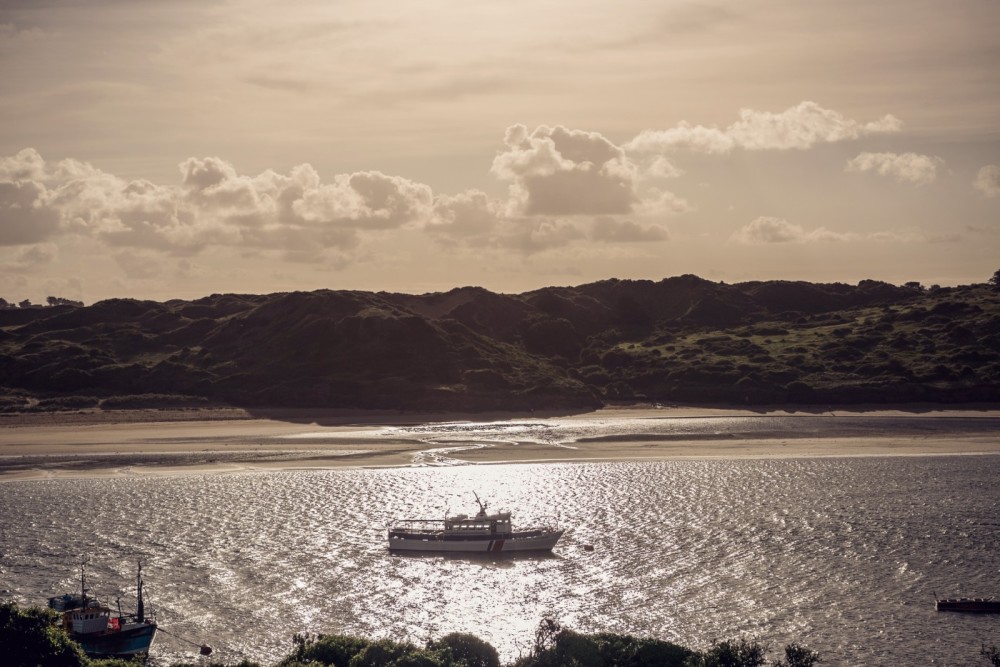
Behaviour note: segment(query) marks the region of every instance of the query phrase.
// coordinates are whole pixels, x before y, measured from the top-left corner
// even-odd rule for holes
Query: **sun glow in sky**
[[[267,292],[323,288],[428,292],[471,284],[506,293],[615,277],[655,279],[686,273],[729,282],[764,279],[856,282],[864,278],[943,285],[985,281],[1000,265],[1000,7],[996,0],[954,0],[677,2],[550,0],[492,2],[109,0],[0,2],[0,295],[10,301],[53,295],[92,302],[106,297],[193,298],[216,292]]]

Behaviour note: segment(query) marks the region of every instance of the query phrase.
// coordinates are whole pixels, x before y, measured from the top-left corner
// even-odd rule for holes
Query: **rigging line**
[[[171,632],[163,628],[158,626],[157,629],[158,631],[176,638],[189,644],[200,647],[204,645],[194,641],[193,641]]]

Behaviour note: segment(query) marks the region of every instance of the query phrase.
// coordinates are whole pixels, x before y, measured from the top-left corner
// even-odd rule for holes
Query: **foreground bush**
[[[59,616],[52,610],[41,608],[30,608],[21,610],[15,602],[2,602],[0,606],[0,645],[4,664],[15,665],[36,665],[40,667],[84,667],[88,661],[80,646],[71,640],[64,630],[55,625]]]
[[[544,619],[538,626],[532,651],[515,661],[514,667],[763,667],[767,647],[755,641],[721,642],[702,654],[666,641],[607,633],[587,635],[565,628],[552,619]],[[493,667],[501,667],[498,651],[491,645],[470,633],[451,633],[424,646],[384,639],[372,640],[346,635],[294,635],[294,650],[275,667]],[[139,663],[116,659],[91,660],[57,623],[59,616],[49,609],[37,608],[20,609],[15,602],[0,603],[0,645],[3,651],[1,664],[22,667],[130,667]],[[774,662],[774,667],[813,667],[819,656],[807,649],[791,645],[786,648],[786,660]],[[224,663],[175,663],[172,667],[225,667]],[[244,661],[232,667],[261,667],[256,663]]]
[[[77,643],[73,641],[58,623],[59,615],[50,609],[34,607],[21,610],[15,601],[0,602],[0,663],[12,667],[133,667],[136,663],[117,659],[97,660],[88,658]]]
[[[543,619],[536,630],[533,646],[528,655],[519,657],[509,667],[767,667],[768,646],[764,643],[746,639],[717,642],[705,651],[699,652],[667,641],[609,633],[583,634],[564,627],[554,619]],[[452,633],[422,646],[385,639],[371,640],[353,636],[297,634],[293,636],[294,650],[273,667],[501,667],[498,651],[486,641],[468,633]],[[140,667],[143,662],[118,659],[90,660],[59,624],[59,615],[50,609],[33,607],[22,609],[13,601],[0,602],[0,664],[6,667]],[[784,647],[784,658],[772,661],[769,667],[814,667],[821,662],[819,654],[803,646],[793,643]],[[170,667],[263,667],[259,663],[243,660],[237,663],[210,662],[174,663]],[[983,644],[979,653],[980,663],[1000,667],[1000,647]]]

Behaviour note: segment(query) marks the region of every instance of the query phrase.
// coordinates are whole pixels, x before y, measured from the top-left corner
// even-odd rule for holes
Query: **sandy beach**
[[[764,457],[891,456],[1000,454],[1000,411],[983,405],[950,410],[915,405],[900,409],[866,408],[827,410],[670,407],[645,405],[607,408],[579,414],[532,414],[422,415],[393,412],[311,411],[253,412],[237,409],[20,414],[0,416],[0,481],[76,476],[155,475],[184,473],[344,467],[399,466],[430,464],[488,464],[518,462]],[[443,445],[423,436],[422,431],[444,423],[492,423],[501,428],[527,420],[543,427],[549,423],[586,428],[588,424],[650,419],[669,426],[669,420],[730,417],[792,417],[809,415],[925,418],[940,417],[975,418],[983,423],[981,432],[948,434],[933,431],[902,436],[840,437],[781,436],[737,437],[725,432],[664,438],[623,433],[568,442],[546,442],[516,438]]]

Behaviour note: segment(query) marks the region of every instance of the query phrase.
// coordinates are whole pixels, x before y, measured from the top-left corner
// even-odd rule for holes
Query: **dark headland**
[[[255,410],[295,408],[469,412],[500,410],[589,410],[614,402],[750,405],[986,404],[1000,400],[1000,291],[992,284],[927,289],[915,282],[900,286],[866,279],[856,285],[777,281],[724,284],[686,275],[657,281],[612,279],[573,287],[550,287],[520,294],[498,294],[474,286],[421,295],[324,290],[261,295],[217,294],[194,300],[147,301],[115,298],[84,306],[65,304],[0,309],[0,411],[8,413],[155,408],[234,407]]]

